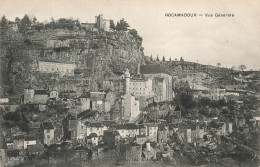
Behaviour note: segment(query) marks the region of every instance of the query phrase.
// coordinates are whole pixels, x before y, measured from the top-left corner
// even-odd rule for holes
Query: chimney
[[[149,152],[150,152],[151,149],[150,144],[151,143],[146,143],[146,147]]]

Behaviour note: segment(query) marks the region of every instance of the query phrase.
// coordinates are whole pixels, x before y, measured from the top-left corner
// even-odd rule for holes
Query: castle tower
[[[129,94],[130,92],[130,73],[128,69],[128,67],[125,72],[125,94]]]
[[[140,73],[140,63],[138,63],[137,71],[137,75],[141,74]]]

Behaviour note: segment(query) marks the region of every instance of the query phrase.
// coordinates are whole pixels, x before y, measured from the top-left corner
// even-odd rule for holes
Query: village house
[[[106,93],[104,92],[90,92],[90,98],[91,102],[92,110],[103,111],[105,111],[105,97]]]
[[[33,88],[29,86],[30,87],[25,88],[24,91],[24,104],[29,104],[34,103],[34,98],[35,90]]]
[[[52,99],[58,100],[59,96],[59,94],[56,90],[52,90],[50,93],[50,94],[49,98]]]
[[[73,99],[78,98],[78,95],[76,91],[74,90],[63,90],[65,91],[61,91],[59,94],[59,98],[64,99]]]
[[[135,136],[139,135],[139,128],[136,124],[132,123],[128,123],[124,124],[118,124],[112,125],[112,129],[118,131],[121,137],[123,138],[132,137],[137,137]]]
[[[24,136],[24,149],[26,149],[30,146],[36,145],[37,144],[37,140],[36,136]]]
[[[69,139],[72,140],[81,140],[83,141],[87,135],[87,128],[85,124],[85,123],[82,122],[78,120],[74,119],[69,119],[68,122],[68,129],[70,136],[69,134]]]
[[[47,122],[45,122],[41,124],[40,129],[40,135],[41,141],[44,145],[45,144],[49,145],[54,144],[54,128],[52,124],[53,123]]]
[[[94,146],[98,146],[99,142],[99,138],[96,133],[92,133],[86,137],[86,139],[87,143],[93,145]]]
[[[14,136],[13,139],[13,149],[17,149],[20,150],[24,149],[24,136],[22,135],[17,135],[19,136]]]
[[[79,98],[79,99],[81,106],[81,111],[89,110],[91,106],[90,95],[90,93],[86,92],[82,94]]]
[[[178,128],[177,133],[179,137],[179,139],[180,139],[185,142],[190,143],[191,143],[198,138],[203,138],[204,132],[204,130],[199,123],[191,122],[183,122],[179,124],[178,123]]]
[[[169,139],[169,129],[162,124],[159,124],[158,127],[157,142],[158,143],[167,143],[167,142]]]
[[[143,145],[146,141],[146,136],[144,135],[137,135],[135,139],[136,144]]]
[[[34,95],[34,103],[39,104],[46,104],[48,99],[48,92],[45,90],[35,90]]]
[[[156,160],[156,154],[157,154],[156,150],[152,147],[150,142],[146,142],[146,147],[142,149],[144,150],[142,151],[143,159],[146,161]]]
[[[3,135],[1,131],[0,134],[0,164],[4,164],[3,165],[6,163],[7,159],[7,146],[5,142],[4,136]]]
[[[38,155],[42,155],[44,152],[45,151],[44,146],[43,144],[35,144],[37,145],[28,146],[28,155],[30,156],[35,155],[33,156]]]
[[[146,129],[146,136],[149,141],[152,141],[157,142],[158,126],[160,125],[157,123],[145,123],[143,124]]]
[[[86,132],[87,136],[88,136],[93,133],[97,134],[98,138],[99,137],[104,135],[104,131],[107,130],[107,127],[105,126],[100,122],[95,123],[85,122],[86,130],[87,134]]]
[[[19,108],[22,102],[21,103],[21,98],[0,98],[0,107],[2,107],[6,110],[5,111],[15,112],[17,109],[18,108]]]

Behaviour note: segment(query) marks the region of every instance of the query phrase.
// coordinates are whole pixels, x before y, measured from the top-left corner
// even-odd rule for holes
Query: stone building
[[[52,124],[53,123],[47,122],[43,122],[45,123],[42,123],[40,127],[41,131],[41,135],[40,133],[42,143],[45,144],[49,145],[54,144],[54,128]]]
[[[74,71],[76,67],[76,65],[72,63],[58,62],[60,61],[48,60],[44,61],[42,60],[37,62],[37,69],[39,72],[46,73],[59,73],[62,78],[64,75],[68,75],[70,76],[74,75]]]
[[[2,133],[2,130],[0,126],[1,133],[0,131],[0,165],[3,165],[3,167],[6,162],[7,158],[7,147],[4,137]]]
[[[91,106],[90,103],[91,105],[90,100],[90,93],[88,92],[86,92],[82,94],[79,98],[79,99],[81,106],[81,111],[89,110]]]
[[[125,76],[125,94],[121,96],[121,118],[122,120],[133,121],[137,118],[140,113],[139,106],[139,102],[137,98],[132,94],[131,95],[130,88],[130,74],[128,69],[126,69]]]
[[[103,18],[103,14],[99,14],[101,15],[95,16],[95,23],[81,23],[81,27],[89,31],[111,31],[110,24],[110,20],[105,19]]]
[[[154,64],[156,65],[147,65],[141,66],[140,71],[141,69],[141,73],[143,73],[146,78],[150,78],[153,79],[153,89],[155,96],[154,100],[157,102],[167,101],[171,101],[173,97],[172,84],[172,76],[168,74],[167,69],[158,64]]]
[[[34,103],[34,96],[35,92],[33,88],[32,87],[28,87],[24,89],[24,104],[27,104]]]
[[[54,90],[50,92],[50,99],[53,99],[58,100],[59,96],[59,93],[55,90]]]
[[[46,104],[46,103],[48,99],[48,92],[45,90],[35,90],[34,99],[34,103],[39,104]]]
[[[133,137],[137,137],[135,136],[139,135],[139,127],[133,123],[127,123],[125,124],[116,124],[112,126],[112,128],[113,130],[118,132],[122,138]]]
[[[96,26],[99,31],[101,30],[106,31],[110,31],[110,20],[105,19],[103,18],[103,14],[101,14],[95,17]]]

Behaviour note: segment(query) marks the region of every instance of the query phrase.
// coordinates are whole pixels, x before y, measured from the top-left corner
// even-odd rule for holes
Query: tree
[[[171,63],[172,60],[170,56],[169,60]]]
[[[0,27],[2,31],[1,30],[1,34],[5,32],[7,30],[8,26],[8,21],[5,16],[2,16],[0,23]]]
[[[240,65],[239,68],[239,70],[244,71],[246,68],[246,66],[244,65]]]
[[[142,41],[142,37],[140,37],[137,31],[138,30],[132,29],[130,29],[129,32],[134,38],[140,41]]]
[[[113,20],[110,20],[110,28],[114,30],[116,29],[115,25]]]
[[[181,57],[180,60],[182,62],[185,60]]]
[[[217,63],[217,66],[220,67],[221,65],[221,63]]]
[[[165,57],[163,55],[162,61],[165,61]]]
[[[160,61],[159,58],[158,54],[156,60],[156,61]]]
[[[15,22],[20,22],[20,18],[18,17],[16,17],[15,20]]]
[[[29,30],[30,27],[32,22],[31,21],[28,16],[27,13],[22,19],[20,22],[19,26],[18,29],[19,27],[19,32],[24,33]]]
[[[123,17],[118,23],[117,21],[116,30],[119,31],[127,31],[129,26],[129,25],[124,19]]]
[[[236,70],[236,67],[234,66],[231,67],[232,70]]]
[[[37,18],[35,16],[32,21],[32,23],[36,24],[35,23],[37,22]]]
[[[153,61],[153,58],[151,54],[150,57],[150,61]]]

